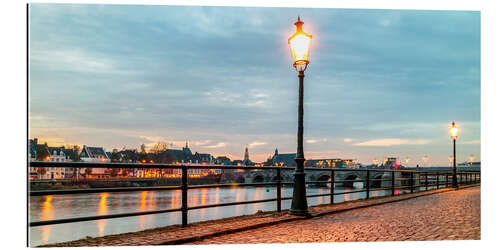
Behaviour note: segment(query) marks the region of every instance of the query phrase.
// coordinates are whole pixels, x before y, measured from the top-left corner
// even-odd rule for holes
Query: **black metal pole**
[[[308,209],[306,194],[304,163],[305,161],[303,149],[303,98],[304,86],[303,88],[304,71],[300,70],[298,75],[299,79],[299,96],[298,111],[298,115],[297,152],[295,160],[296,164],[296,168],[294,176],[294,185],[292,202],[289,214],[300,216],[310,216]]]
[[[414,173],[412,172],[410,172],[410,192],[413,193],[414,191]]]
[[[277,170],[277,185],[276,189],[277,205],[277,211],[280,212],[281,212],[281,170],[279,167]]]
[[[330,184],[330,194],[331,192],[330,199],[330,204],[334,204],[334,193],[335,177],[335,170],[333,170],[331,171]]]
[[[365,185],[366,193],[366,199],[369,199],[370,197],[370,172],[368,168],[367,167],[366,176],[366,187]]]
[[[453,169],[452,186],[454,188],[458,188],[457,178],[456,167],[456,140],[454,137],[453,142]]]
[[[428,172],[425,172],[425,189],[427,192],[428,188]]]
[[[183,165],[182,170],[181,188],[182,194],[182,202],[181,206],[182,220],[182,227],[186,227],[188,223],[188,202],[187,198],[188,188],[188,176],[187,167]]]
[[[391,173],[391,195],[394,196],[395,194],[395,173],[393,170]]]

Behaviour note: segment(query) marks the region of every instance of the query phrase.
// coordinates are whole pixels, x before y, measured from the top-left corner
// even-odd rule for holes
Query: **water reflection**
[[[42,203],[40,216],[41,220],[52,220],[54,217],[54,212],[52,204],[53,195],[48,195],[50,196],[45,196],[45,201]],[[47,243],[49,240],[51,228],[51,226],[42,226],[42,239],[44,243]]]
[[[108,212],[107,202],[107,198],[109,195],[109,193],[101,193],[100,195],[100,199],[98,209],[98,215],[106,215]],[[106,226],[108,220],[102,219],[104,220],[98,220],[96,221],[98,228],[99,236],[104,236],[104,230]]]
[[[138,210],[141,211],[145,211],[146,209],[147,202],[147,198],[149,191],[141,191],[140,194],[140,198]],[[145,228],[145,216],[143,215],[138,217],[139,230],[144,230]]]
[[[145,211],[162,209],[177,208],[181,207],[181,190],[166,190],[164,191],[153,191],[64,195],[37,197],[30,197],[30,221],[50,220],[55,219]],[[50,226],[34,227],[30,228],[30,244],[34,246],[49,243],[66,241],[79,239],[88,236],[92,237],[138,231],[156,227],[179,224],[181,220],[181,212],[148,215],[93,221],[63,224]],[[259,200],[276,198],[275,187],[233,187],[229,188],[215,188],[189,189],[188,196],[190,206],[195,206],[252,200]],[[276,202],[260,203],[202,209],[189,210],[188,223],[256,213],[258,210],[267,211],[276,211]],[[333,202],[338,203],[345,201],[364,198],[366,193],[336,194]],[[330,202],[329,196],[308,198],[308,204],[312,206]],[[323,188],[308,188],[307,193],[312,195],[330,193],[329,187]],[[293,187],[282,187],[282,197],[292,197]],[[351,188],[336,187],[334,192],[338,193],[356,190]],[[289,209],[292,200],[284,200],[282,204],[282,209]],[[386,195],[381,191],[374,191],[372,195]]]

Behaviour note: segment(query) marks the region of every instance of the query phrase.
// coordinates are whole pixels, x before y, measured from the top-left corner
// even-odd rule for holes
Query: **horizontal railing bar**
[[[387,190],[389,190],[393,188],[391,187],[383,187],[379,188],[370,188],[370,192],[374,191]]]
[[[353,193],[366,192],[366,189],[361,189],[357,190],[344,192],[337,192],[339,193],[335,192],[334,195],[350,194]]]
[[[148,191],[171,190],[175,190],[180,189],[180,186],[157,186],[153,187],[134,187],[112,188],[100,188],[82,189],[50,190],[30,191],[28,195],[33,196],[58,195],[71,194],[94,193],[113,192],[121,192],[144,191]]]
[[[329,196],[333,194],[331,193],[326,193],[324,194],[318,194],[306,195],[307,198],[318,197],[325,196]]]
[[[236,187],[255,186],[275,186],[279,183],[275,182],[263,182],[261,183],[237,183],[219,184],[215,184],[195,185],[189,185],[188,188],[189,189],[210,188],[225,187]]]
[[[242,205],[247,204],[260,203],[276,201],[278,200],[275,198],[272,199],[256,200],[249,201],[235,202],[226,203],[214,204],[204,205],[198,206],[188,207],[188,210],[200,209],[205,208],[219,207],[223,206]]]
[[[29,225],[31,227],[37,226],[50,225],[68,223],[77,222],[90,221],[104,219],[108,219],[125,217],[136,216],[155,214],[181,211],[181,208],[174,208],[172,209],[166,209],[150,211],[146,211],[127,213],[116,214],[106,215],[102,215],[82,217],[51,220],[38,221],[36,222],[30,222]]]

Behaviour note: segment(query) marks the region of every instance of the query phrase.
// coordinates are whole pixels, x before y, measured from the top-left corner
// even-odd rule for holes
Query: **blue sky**
[[[52,144],[80,144],[103,146],[108,150],[115,148],[138,148],[141,143],[150,145],[162,140],[180,148],[188,140],[193,151],[204,152],[241,159],[247,144],[253,161],[263,161],[278,148],[280,152],[295,152],[296,146],[298,81],[286,39],[294,32],[297,15],[305,22],[304,30],[313,35],[309,66],[305,78],[305,158],[355,158],[364,163],[390,156],[410,159],[410,165],[421,164],[425,154],[432,165],[447,165],[451,149],[448,127],[454,119],[461,129],[457,145],[457,162],[465,161],[472,154],[480,160],[480,13],[476,11],[439,11],[328,9],[157,6],[32,4],[30,10],[30,138],[37,137]]]

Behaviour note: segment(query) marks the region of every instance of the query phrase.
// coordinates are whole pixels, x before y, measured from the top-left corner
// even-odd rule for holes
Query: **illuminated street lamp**
[[[450,129],[450,133],[453,143],[453,167],[452,186],[454,188],[458,188],[457,176],[456,171],[456,139],[458,136],[458,129],[455,124],[455,122],[452,122],[452,126]]]
[[[472,153],[469,157],[469,164],[472,168],[472,165],[474,160],[474,156]]]
[[[427,164],[428,158],[429,157],[425,155],[422,157],[423,163],[424,161],[424,166],[428,165]]]
[[[306,194],[305,180],[304,163],[305,161],[303,149],[303,85],[304,73],[309,63],[308,58],[312,36],[303,32],[302,27],[303,23],[298,16],[298,21],[295,22],[296,28],[296,32],[287,40],[290,47],[294,61],[293,65],[298,72],[299,82],[299,92],[298,115],[297,153],[295,159],[296,165],[292,203],[289,213],[293,215],[304,216],[309,216]]]

